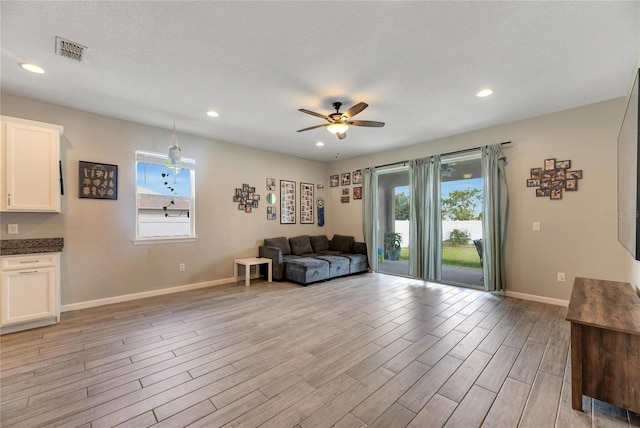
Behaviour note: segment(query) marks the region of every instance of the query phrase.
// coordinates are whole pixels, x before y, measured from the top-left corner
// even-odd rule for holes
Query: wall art
[[[277,211],[275,206],[268,206],[267,209],[267,220],[276,220],[277,216]]]
[[[251,186],[248,184],[243,184],[241,188],[235,188],[235,194],[232,201],[238,203],[238,210],[246,211],[244,213],[251,213],[253,208],[258,208],[259,206],[260,195],[255,194],[255,187]]]
[[[349,203],[350,197],[348,196],[341,196],[341,203]]]
[[[350,182],[351,180],[351,173],[347,172],[348,173],[342,173],[341,176],[341,186],[347,186],[351,184]]]
[[[563,191],[578,191],[578,180],[582,178],[583,174],[582,170],[571,170],[572,164],[572,160],[564,160],[558,161],[554,158],[550,158],[543,161],[543,167],[535,167],[530,169],[530,177],[526,181],[527,187],[535,188],[537,197],[547,197],[553,200],[558,200],[562,199]]]
[[[353,198],[354,200],[358,200],[362,199],[362,187],[354,187],[353,190]]]
[[[329,183],[330,181],[330,187],[338,187],[339,185],[339,175],[335,174],[337,175],[331,175],[330,178]]]
[[[267,178],[266,181],[266,189],[270,191],[272,191],[276,189],[276,182],[274,178]]]
[[[362,182],[362,171],[359,169],[355,171],[353,171],[352,175],[353,181],[352,179],[352,184],[361,184]]]
[[[118,169],[117,165],[90,162],[83,161],[79,161],[79,198],[117,200],[117,191]]]
[[[314,186],[312,183],[308,183],[300,182],[300,224],[314,224]]]
[[[280,180],[281,203],[280,218],[280,224],[296,224],[296,181]]]

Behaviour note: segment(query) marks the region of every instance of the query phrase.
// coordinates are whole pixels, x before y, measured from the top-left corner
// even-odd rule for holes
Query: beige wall
[[[164,152],[169,144],[170,131],[5,95],[2,99],[2,114],[64,125],[65,133],[61,142],[66,192],[60,214],[3,214],[0,223],[2,239],[64,236],[66,245],[62,257],[62,303],[68,304],[155,290],[168,287],[232,278],[232,258],[255,255],[263,237],[343,233],[362,239],[361,200],[340,203],[341,187],[328,188],[328,176],[361,168],[504,141],[513,141],[505,150],[511,198],[507,278],[509,291],[557,299],[568,299],[574,277],[581,276],[640,282],[640,262],[634,261],[617,241],[615,218],[606,216],[606,212],[616,210],[616,141],[625,101],[621,98],[364,157],[335,162],[328,165],[179,133],[183,155],[197,159],[196,219],[198,242],[188,243],[134,246],[132,242],[135,230],[134,149]],[[326,228],[315,225],[280,225],[278,221],[266,221],[265,177],[325,184],[325,189],[315,191],[326,198]],[[572,159],[573,168],[585,171],[577,192],[565,194],[563,200],[555,201],[534,197],[534,190],[524,187],[530,168],[542,165],[543,158]],[[77,164],[79,160],[119,164],[119,201],[81,200],[77,198]],[[243,183],[255,185],[263,199],[260,208],[249,214],[239,212],[232,200],[233,190]],[[20,235],[6,235],[6,223],[19,223]],[[558,270],[567,273],[567,282],[555,281]],[[541,221],[542,231],[532,232],[532,221]],[[178,272],[178,263],[186,263],[187,271]]]
[[[171,130],[151,127],[76,110],[5,95],[2,99],[2,114],[27,119],[63,125],[66,130],[61,140],[61,153],[64,169],[65,194],[62,198],[62,214],[22,213],[3,213],[0,222],[0,238],[32,238],[61,236],[65,238],[61,275],[63,305],[149,291],[168,287],[233,278],[233,258],[256,255],[264,237],[325,233],[325,229],[312,225],[283,225],[266,219],[266,177],[314,183],[324,182],[328,165],[195,136],[178,133],[183,156],[196,159],[196,222],[197,242],[133,246],[135,231],[135,183],[134,150],[141,149],[166,153],[171,135]],[[117,164],[119,168],[118,201],[78,199],[78,160]],[[232,199],[235,189],[244,183],[255,186],[262,199],[260,207],[249,214],[239,211]],[[18,223],[19,235],[6,235],[6,223]],[[186,263],[186,272],[178,272],[179,263]]]
[[[564,300],[568,300],[575,276],[591,277],[625,281],[638,278],[637,263],[633,275],[629,256],[617,240],[617,223],[615,217],[607,217],[606,213],[617,209],[617,137],[625,106],[625,100],[621,98],[494,127],[378,154],[332,163],[329,168],[329,175],[366,167],[507,141],[513,142],[505,151],[508,161],[507,172],[511,201],[507,249],[507,283],[508,291]],[[551,201],[547,198],[536,198],[534,189],[524,187],[531,168],[541,166],[545,158],[570,159],[574,168],[585,171],[577,192],[565,192],[562,200]],[[331,233],[352,232],[361,235],[361,201],[339,204],[340,188],[331,188],[329,192],[329,200],[336,205],[335,215],[344,220],[330,225]],[[558,271],[566,272],[566,282],[556,282]],[[541,232],[531,231],[534,220],[541,222]]]

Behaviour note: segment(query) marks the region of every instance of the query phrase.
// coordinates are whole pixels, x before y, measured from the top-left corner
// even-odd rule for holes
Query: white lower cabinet
[[[11,256],[5,256],[1,258],[0,277],[0,333],[7,333],[41,326],[59,322],[60,316],[59,256],[59,252],[42,254]]]

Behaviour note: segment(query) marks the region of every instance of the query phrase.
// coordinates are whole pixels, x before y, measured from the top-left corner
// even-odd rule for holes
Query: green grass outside
[[[442,265],[448,265],[468,267],[479,268],[481,267],[478,253],[474,246],[461,246],[457,247],[447,246],[443,246]],[[400,259],[405,260],[409,259],[409,247],[405,247],[401,248]]]

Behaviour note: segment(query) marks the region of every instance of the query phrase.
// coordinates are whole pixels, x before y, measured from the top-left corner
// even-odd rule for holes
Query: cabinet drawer
[[[4,271],[35,268],[43,267],[56,266],[56,260],[57,256],[55,252],[48,254],[43,254],[19,256],[6,256],[1,258],[1,269]]]

